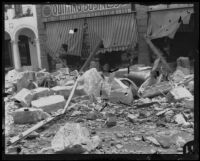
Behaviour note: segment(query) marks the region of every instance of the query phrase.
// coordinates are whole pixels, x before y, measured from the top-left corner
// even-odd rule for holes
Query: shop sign
[[[66,5],[58,4],[56,5],[42,5],[42,13],[43,21],[51,21],[68,19],[72,19],[86,17],[100,16],[114,14],[126,13],[130,13],[131,11],[131,4],[84,4],[70,5]]]

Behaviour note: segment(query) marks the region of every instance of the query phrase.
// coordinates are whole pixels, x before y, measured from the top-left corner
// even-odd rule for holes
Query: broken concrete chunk
[[[30,80],[34,80],[32,81],[36,80],[35,76],[35,72],[33,71],[28,71],[24,72],[21,72],[19,77],[17,79],[17,91],[19,91],[23,88],[28,88],[28,87],[30,83],[29,79]]]
[[[156,116],[159,116],[164,114],[171,109],[165,109],[156,113]]]
[[[182,70],[178,69],[172,74],[172,80],[175,82],[179,82],[183,80],[185,76],[185,75]]]
[[[115,145],[117,149],[120,149],[124,146],[121,144],[117,144]]]
[[[44,97],[37,100],[32,101],[31,103],[32,107],[39,108],[40,108],[44,111],[48,113],[56,112],[57,110],[62,109],[64,108],[65,104],[65,100],[63,96],[59,95],[51,95],[53,96]]]
[[[192,94],[194,91],[194,81],[190,81],[187,86],[187,88]]]
[[[186,144],[186,140],[184,139],[180,136],[179,135],[176,139],[176,144],[177,148],[181,148]]]
[[[76,82],[73,80],[68,80],[66,84],[64,85],[67,86],[74,86],[72,85]]]
[[[24,88],[18,92],[14,97],[13,99],[19,101],[22,106],[24,106],[29,107],[33,98],[33,95],[31,91],[25,88]]]
[[[184,104],[186,108],[191,109],[193,110],[194,108],[194,99],[192,98],[190,99],[186,99],[184,100]]]
[[[129,120],[134,123],[135,121],[136,123],[138,116],[139,118],[139,113],[137,114],[128,114],[127,116],[128,120]]]
[[[162,147],[167,149],[170,148],[171,144],[171,138],[169,137],[160,136],[156,137],[156,139],[161,146]]]
[[[18,73],[21,73],[14,69],[12,70],[10,70],[5,76],[5,81],[13,82],[20,74]]]
[[[73,116],[71,117],[76,116],[81,114],[81,111],[75,111],[70,115]]]
[[[178,65],[177,70],[181,70],[185,75],[189,75],[190,73],[190,68],[186,68],[179,66]]]
[[[27,139],[34,139],[40,136],[40,134],[34,131],[25,138]]]
[[[174,111],[172,110],[170,110],[166,112],[165,115],[165,121],[167,122],[171,122],[171,120],[174,114]]]
[[[5,92],[9,94],[14,94],[12,93],[16,92],[16,88],[17,88],[15,84],[14,83],[10,83],[6,81],[5,82]]]
[[[13,119],[15,124],[33,124],[37,123],[37,122],[47,118],[48,116],[49,118],[49,114],[46,114],[48,113],[42,111],[41,109],[27,108],[23,108],[16,110],[13,114]]]
[[[111,127],[116,126],[117,122],[116,121],[116,117],[112,116],[113,117],[108,117],[106,121],[106,123],[107,127]]]
[[[186,121],[182,114],[178,114],[174,116],[175,122],[180,125],[184,125],[188,123]]]
[[[158,141],[153,137],[151,136],[147,136],[149,137],[144,138],[157,146],[159,146],[160,145]]]
[[[84,86],[78,85],[75,91],[74,96],[83,96],[88,94],[85,92],[85,87]]]
[[[175,88],[170,91],[167,95],[168,102],[169,100],[170,102],[173,101],[177,101],[187,98],[193,98],[193,96],[185,87],[179,86]]]
[[[99,137],[97,136],[91,137],[89,136],[89,132],[87,128],[83,127],[78,123],[66,123],[63,127],[62,126],[56,134],[51,143],[52,147],[56,153],[74,153],[78,154],[86,152],[90,152],[90,151],[95,149],[96,147],[100,145],[101,141]]]
[[[33,100],[40,99],[38,98],[48,96],[52,94],[53,94],[49,88],[41,87],[39,87],[37,88],[33,90],[32,89],[33,96],[34,94]]]
[[[79,85],[83,85],[84,87],[85,92],[89,95],[93,95],[97,97],[101,96],[100,95],[101,83],[103,80],[103,79],[96,69],[97,68],[93,68],[89,70],[84,73],[79,80]]]
[[[87,116],[87,120],[96,120],[98,117],[96,113],[91,111],[92,112],[89,112]]]
[[[66,100],[69,96],[73,87],[74,86],[57,86],[50,89],[58,95],[60,95],[64,96],[65,99],[66,97]]]
[[[138,93],[140,93],[140,95],[144,98],[148,97],[150,98],[161,95],[168,93],[172,88],[172,86],[170,82],[168,81],[163,81],[165,82],[161,82],[151,86],[152,87],[147,87],[145,90],[140,92],[140,89],[139,89]]]

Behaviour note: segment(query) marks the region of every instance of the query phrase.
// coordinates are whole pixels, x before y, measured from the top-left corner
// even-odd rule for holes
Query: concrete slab
[[[33,124],[37,123],[37,122],[42,120],[45,119],[50,116],[50,115],[40,109],[30,108],[24,107],[26,108],[22,108],[17,110],[13,113],[13,119],[15,124]]]
[[[57,110],[62,109],[64,108],[66,100],[65,102],[65,100],[63,96],[59,95],[51,95],[53,96],[44,97],[37,100],[32,101],[31,103],[32,107],[36,108],[40,108],[44,111],[48,113],[56,112]]]
[[[33,95],[31,91],[25,88],[24,88],[18,92],[14,97],[13,99],[19,101],[20,102],[22,106],[27,106],[28,108],[31,104],[32,98],[33,100]]]

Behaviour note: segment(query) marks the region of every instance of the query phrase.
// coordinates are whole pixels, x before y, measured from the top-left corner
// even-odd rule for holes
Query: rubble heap
[[[94,68],[87,71],[78,79],[78,84],[65,115],[59,115],[65,107],[65,106],[77,77],[75,73],[71,72],[66,68],[61,69],[53,73],[49,73],[44,71],[34,72],[30,71],[17,73],[14,69],[6,74],[5,92],[11,94],[4,98],[5,104],[5,128],[6,144],[13,137],[18,135],[40,121],[56,116],[55,120],[29,134],[29,135],[16,144],[6,146],[6,153],[34,154],[35,153],[49,154],[56,153],[90,153],[94,154],[115,153],[155,153],[157,152],[165,154],[170,153],[181,153],[186,142],[193,140],[194,114],[194,98],[193,94],[194,90],[194,75],[190,73],[184,63],[179,63],[175,72],[166,74],[159,66],[151,68],[147,67],[136,71],[137,67],[132,69],[129,75],[119,71],[109,77],[102,77],[100,73]],[[181,58],[178,61],[188,62],[186,58]],[[148,72],[141,72],[143,76],[139,75],[141,70],[148,70]],[[157,76],[155,76],[155,71],[159,71]],[[21,151],[14,150],[20,147]]]

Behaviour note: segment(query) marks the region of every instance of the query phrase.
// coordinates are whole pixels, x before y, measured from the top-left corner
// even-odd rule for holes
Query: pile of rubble
[[[16,153],[17,147],[23,149],[19,154],[28,153],[128,153],[141,153],[141,146],[147,150],[143,153],[153,153],[157,151],[161,153],[170,153],[169,148],[174,149],[173,153],[182,151],[183,145],[187,142],[193,140],[194,114],[194,75],[189,72],[187,64],[188,59],[184,58],[180,58],[176,71],[171,74],[166,74],[164,70],[159,65],[159,60],[155,62],[153,68],[137,66],[132,67],[129,74],[124,70],[120,70],[109,76],[111,77],[102,77],[100,73],[94,68],[87,71],[77,79],[78,83],[68,108],[66,114],[51,123],[36,130],[15,145],[6,146],[7,153]],[[37,72],[29,71],[19,73],[14,70],[8,72],[6,76],[5,88],[5,92],[10,94],[4,99],[5,103],[5,136],[8,144],[10,139],[28,129],[34,124],[46,119],[59,115],[64,109],[76,81],[77,76],[76,72],[70,72],[67,68],[63,68],[53,73],[44,72],[45,70]],[[131,144],[135,142],[138,145],[137,149]],[[153,150],[149,151],[148,147],[149,143],[151,150],[154,146]],[[34,137],[35,141],[29,139]],[[45,142],[42,146],[42,142]]]

